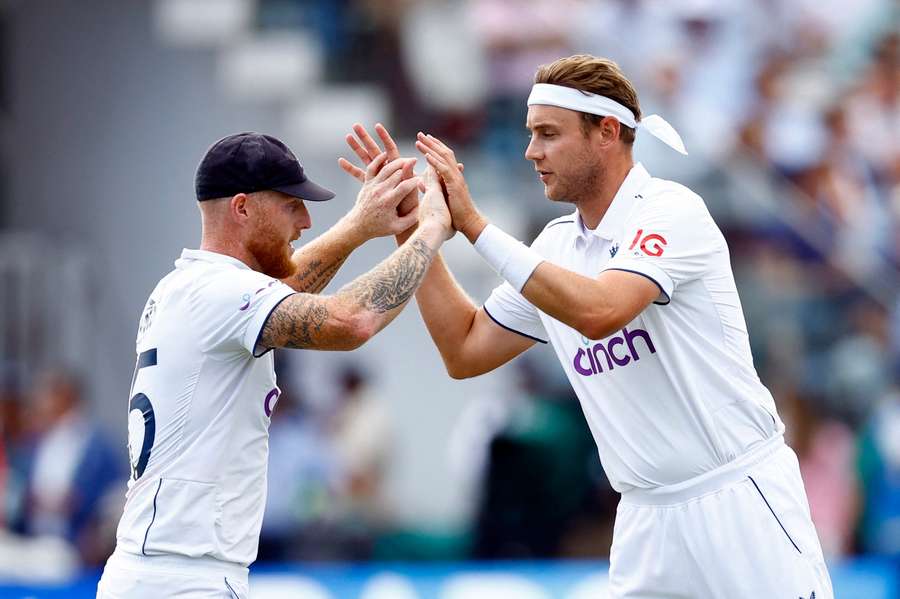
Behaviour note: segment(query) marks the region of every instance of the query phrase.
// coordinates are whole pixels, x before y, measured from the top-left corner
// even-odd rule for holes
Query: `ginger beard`
[[[260,210],[255,226],[245,245],[258,264],[261,272],[273,278],[282,279],[292,276],[297,273],[297,267],[291,260],[293,249],[290,244],[290,237],[280,233],[273,223],[266,210]]]

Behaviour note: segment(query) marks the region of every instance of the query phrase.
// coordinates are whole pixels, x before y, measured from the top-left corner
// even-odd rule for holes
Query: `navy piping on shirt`
[[[661,302],[654,299],[653,303],[659,305],[667,305],[671,302],[670,297],[665,291],[662,285],[652,277],[644,273],[628,269],[612,267],[604,270],[616,270],[630,273],[639,275],[644,277],[651,281],[659,287],[661,293],[666,296],[666,302]]]
[[[162,478],[160,478],[158,487],[156,492],[154,496],[153,505],[153,515],[151,521],[148,525],[145,535],[144,541],[142,545],[142,550],[141,550],[144,555],[147,555],[145,551],[146,544],[150,528],[155,520],[157,505],[156,506],[157,499],[161,486]]]
[[[545,226],[545,230],[550,228],[559,224],[569,223],[573,223],[576,221],[572,220],[561,220],[557,221],[552,221]]]
[[[269,312],[260,329],[253,347],[252,354],[254,358],[259,358],[263,356],[274,348],[268,348],[259,355],[256,354],[256,349],[260,341],[267,322],[276,308],[286,299],[294,294],[289,294],[284,297],[275,304]]]
[[[527,334],[512,328],[505,325],[499,321],[483,306],[485,312],[496,324],[504,329],[535,341],[546,344],[548,342],[541,339]]]

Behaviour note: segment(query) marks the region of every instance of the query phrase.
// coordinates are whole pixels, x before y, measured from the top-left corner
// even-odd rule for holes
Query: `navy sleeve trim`
[[[668,305],[671,300],[669,294],[665,291],[663,287],[657,280],[650,276],[646,274],[641,272],[623,268],[612,267],[604,270],[616,270],[624,272],[628,272],[634,274],[642,276],[657,285],[661,293],[666,297],[666,301],[662,302],[655,300],[651,303],[659,305]]]
[[[483,306],[485,313],[499,326],[504,329],[522,336],[535,341],[546,344],[548,342],[539,338],[532,336],[507,326],[498,320],[489,312],[487,308]]]
[[[255,358],[259,358],[275,348],[268,348],[260,354],[257,355],[256,351],[261,339],[262,334],[268,321],[272,314],[283,301],[295,294],[292,293],[287,295],[277,302],[270,310],[259,331],[255,342],[253,348],[252,356]]]
[[[149,531],[153,523],[154,523],[157,510],[157,499],[161,486],[163,478],[160,478],[158,487],[156,492],[154,496],[153,505],[153,515],[149,524],[145,532],[145,537],[143,542],[141,551],[143,555],[147,555],[145,549]]]
[[[224,580],[226,586],[235,599],[240,599],[239,595],[236,593],[230,584],[227,580],[227,577],[225,577]]]

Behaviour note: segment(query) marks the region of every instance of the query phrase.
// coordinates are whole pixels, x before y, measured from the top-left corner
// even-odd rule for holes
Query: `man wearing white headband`
[[[615,598],[833,598],[833,592],[807,502],[795,454],[783,441],[784,427],[769,391],[762,385],[753,365],[746,327],[730,264],[728,246],[701,198],[678,183],[654,178],[631,155],[636,132],[645,131],[681,153],[687,153],[677,132],[659,116],[642,117],[635,89],[612,61],[583,55],[559,60],[538,69],[528,108],[527,126],[532,136],[524,156],[533,162],[549,200],[573,203],[576,211],[549,223],[529,248],[491,224],[475,207],[451,149],[433,136],[419,134],[417,146],[443,178],[455,227],[505,280],[479,309],[455,282],[442,260],[436,258],[416,296],[423,318],[451,376],[462,379],[491,371],[539,342],[551,344],[579,398],[610,482],[621,494],[610,557],[610,595]],[[347,139],[366,164],[379,150],[365,131],[357,128],[360,140]],[[378,132],[387,147],[394,145],[383,129]],[[362,171],[344,162],[344,168],[358,177]]]

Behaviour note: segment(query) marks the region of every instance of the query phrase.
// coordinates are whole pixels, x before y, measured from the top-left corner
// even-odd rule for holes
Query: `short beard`
[[[593,197],[606,177],[606,169],[604,164],[592,161],[590,156],[583,156],[571,173],[567,175],[565,185],[558,185],[552,196],[548,192],[547,197],[552,201],[579,204],[582,199]]]
[[[246,247],[258,264],[260,272],[277,279],[284,279],[296,275],[297,267],[291,259],[292,252],[285,248],[290,248],[289,244],[277,240],[265,234],[264,228],[248,242]]]

